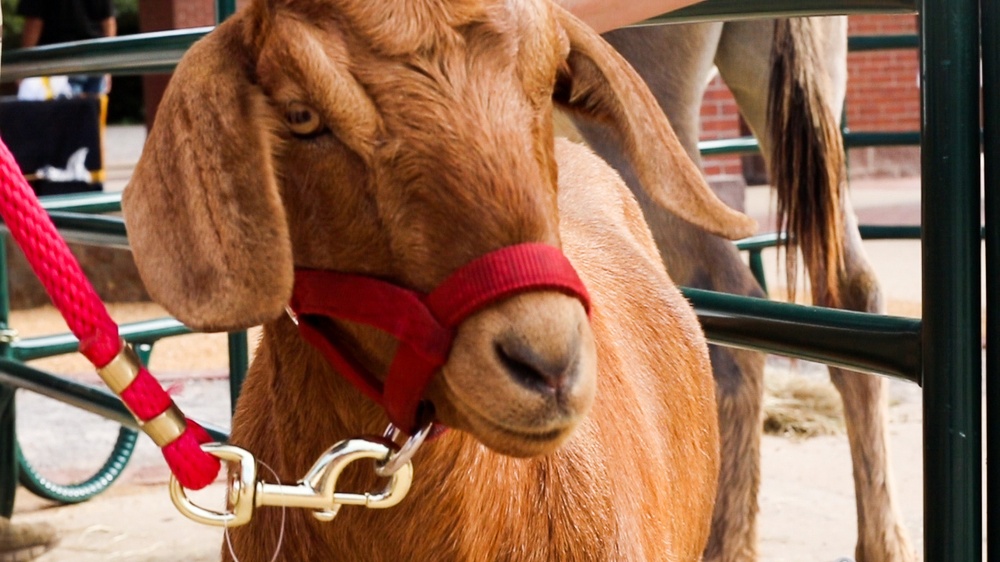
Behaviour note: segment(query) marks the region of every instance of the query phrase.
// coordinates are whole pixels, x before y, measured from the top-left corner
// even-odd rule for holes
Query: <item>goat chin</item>
[[[553,293],[532,293],[516,297],[469,318],[459,329],[449,360],[428,393],[442,422],[470,433],[487,446],[502,454],[523,457],[549,453],[563,443],[589,411],[595,395],[596,360],[593,334],[582,306],[576,299]]]

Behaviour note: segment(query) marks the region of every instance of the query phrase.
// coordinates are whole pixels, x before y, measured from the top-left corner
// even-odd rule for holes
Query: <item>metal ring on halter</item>
[[[284,310],[295,326],[299,326],[299,319],[296,313],[292,309],[289,305],[285,305]]]
[[[385,460],[376,462],[375,471],[379,477],[390,477],[409,462],[430,433],[434,425],[433,421],[429,421],[422,426],[401,445],[398,451],[389,454]],[[383,437],[395,443],[403,432],[390,423],[383,434]]]

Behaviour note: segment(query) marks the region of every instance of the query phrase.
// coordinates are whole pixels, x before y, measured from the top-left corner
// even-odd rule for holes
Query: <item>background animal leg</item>
[[[887,380],[869,375],[831,368],[831,377],[843,400],[854,474],[858,519],[858,538],[856,553],[858,562],[908,562],[914,559],[914,553],[898,513],[894,498],[888,450],[888,419]],[[725,26],[716,58],[720,72],[733,92],[743,114],[750,126],[757,133],[766,159],[776,148],[777,140],[768,138],[767,106],[761,93],[767,91],[767,81],[772,63],[762,47],[768,44],[764,39],[773,34],[774,22],[758,21],[754,22],[733,22]],[[797,43],[811,45],[807,52],[819,57],[809,58],[800,52],[800,59],[807,67],[801,74],[812,77],[803,81],[803,88],[815,88],[830,112],[811,111],[810,116],[831,118],[839,129],[839,117],[846,90],[846,20],[842,18],[812,18],[792,27],[792,33],[810,34],[798,39]],[[881,289],[865,254],[846,186],[841,185],[839,209],[843,220],[842,253],[844,265],[836,274],[840,308],[884,314]],[[812,273],[813,295],[827,305],[830,292],[822,288],[829,276]],[[768,67],[755,67],[746,61],[766,62]],[[803,170],[792,170],[792,174],[818,176]],[[757,46],[758,52],[748,53],[747,45]],[[806,264],[820,270],[825,264]],[[822,74],[809,74],[814,69]]]
[[[856,500],[858,538],[855,555],[857,562],[911,562],[917,558],[903,524],[895,499],[889,451],[888,422],[888,379],[832,367],[829,374],[843,401],[846,427],[851,451]],[[843,308],[873,313],[885,314],[885,306],[880,286],[865,254],[849,198],[844,199],[846,222],[845,273],[840,282],[840,292]]]
[[[722,447],[719,488],[713,515],[711,532],[704,556],[705,562],[748,561],[757,559],[757,522],[760,479],[761,414],[762,410],[764,354],[712,345],[710,349],[710,356],[717,383],[717,395]]]
[[[888,440],[888,379],[830,367],[831,379],[843,398],[846,425],[851,452],[856,498],[858,539],[855,552],[856,562],[907,562],[915,560],[915,552],[903,527],[894,498]]]

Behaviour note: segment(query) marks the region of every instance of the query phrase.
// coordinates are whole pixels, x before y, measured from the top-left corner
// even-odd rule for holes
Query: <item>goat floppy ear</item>
[[[197,330],[218,331],[242,329],[278,317],[291,296],[293,265],[287,223],[274,176],[262,94],[245,75],[251,63],[242,42],[240,22],[234,18],[194,45],[182,59],[166,91],[140,159],[123,196],[123,208],[131,244],[140,274],[151,296],[181,321]]]
[[[711,191],[698,168],[686,153],[648,87],[626,61],[592,29],[559,6],[552,6],[568,37],[571,48],[565,71],[559,75],[554,100],[570,111],[611,125],[619,132],[621,142],[640,182],[653,201],[682,218],[712,233],[732,239],[746,237],[756,232],[756,222],[726,205]]]

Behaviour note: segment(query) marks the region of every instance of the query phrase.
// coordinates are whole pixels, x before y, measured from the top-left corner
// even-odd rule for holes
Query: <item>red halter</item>
[[[398,428],[411,434],[419,428],[419,407],[431,378],[447,360],[456,327],[469,316],[487,305],[521,292],[546,290],[560,292],[579,299],[590,315],[589,295],[571,264],[558,248],[543,244],[527,243],[503,248],[480,257],[457,270],[432,292],[426,295],[369,277],[319,270],[297,269],[291,306],[304,339],[319,350],[340,374],[385,409],[391,422]],[[390,366],[384,384],[344,353],[332,342],[323,326],[323,318],[332,318],[367,324],[388,333],[400,342]]]

